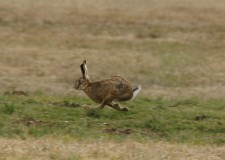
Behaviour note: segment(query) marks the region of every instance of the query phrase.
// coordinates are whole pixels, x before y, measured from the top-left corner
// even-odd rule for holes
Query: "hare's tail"
[[[131,99],[132,100],[136,97],[141,90],[141,85],[137,86],[137,87],[133,89],[133,95]]]

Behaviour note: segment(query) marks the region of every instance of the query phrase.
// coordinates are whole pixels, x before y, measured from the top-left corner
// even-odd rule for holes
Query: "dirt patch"
[[[20,91],[12,90],[11,91],[7,91],[3,94],[5,95],[9,95],[12,96],[10,95],[19,96],[28,96],[28,93],[24,91]]]
[[[131,134],[136,132],[134,130],[129,128],[130,129],[126,129],[112,128],[108,128],[103,130],[104,133],[115,134],[119,134],[130,135]]]
[[[150,130],[143,129],[137,130],[138,129],[124,128],[105,128],[107,129],[103,129],[102,132],[104,133],[116,135],[127,135],[136,134],[147,135],[151,134],[150,131]]]
[[[78,103],[74,102],[68,102],[64,101],[66,102],[56,102],[50,103],[53,105],[59,107],[68,107],[75,108],[80,107],[82,106]]]
[[[49,127],[53,125],[53,124],[50,123],[42,120],[35,119],[31,118],[33,119],[24,119],[26,118],[19,120],[14,121],[16,122],[14,123],[21,124],[28,126],[36,126],[45,125],[49,126]]]
[[[208,118],[204,115],[196,115],[195,118],[196,121],[200,121],[205,119]]]

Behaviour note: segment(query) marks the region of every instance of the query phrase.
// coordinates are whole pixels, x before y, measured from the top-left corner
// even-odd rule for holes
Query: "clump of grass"
[[[101,116],[101,111],[97,109],[90,109],[86,111],[86,116],[94,118],[100,118]]]
[[[10,103],[6,103],[3,107],[2,109],[2,113],[11,115],[12,114],[15,112],[15,108],[14,104]]]
[[[161,131],[163,127],[160,123],[160,122],[161,121],[154,116],[150,116],[152,117],[148,117],[148,118],[144,123],[144,128],[147,128],[151,130],[152,131]]]

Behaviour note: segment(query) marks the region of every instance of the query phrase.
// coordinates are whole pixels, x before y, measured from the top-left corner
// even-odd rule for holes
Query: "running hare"
[[[137,87],[133,89],[131,85],[127,80],[120,76],[113,76],[109,78],[103,80],[92,82],[89,77],[88,75],[86,61],[85,59],[81,65],[80,65],[82,76],[82,77],[75,81],[74,88],[79,90],[83,90],[88,96],[90,98],[94,101],[100,104],[97,108],[103,109],[105,105],[107,105],[117,110],[122,111],[128,111],[128,109],[123,107],[119,106],[120,105],[112,102],[115,101],[126,101],[135,98],[140,91],[141,90],[141,86],[140,85]],[[82,106],[85,107],[89,107],[86,105]]]

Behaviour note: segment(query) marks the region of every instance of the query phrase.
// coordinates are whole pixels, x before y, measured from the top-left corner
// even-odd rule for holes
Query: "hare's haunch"
[[[141,86],[140,85],[134,89],[132,89],[132,87],[130,83],[124,78],[120,76],[113,76],[109,78],[98,81],[92,82],[91,81],[88,75],[86,61],[85,59],[81,65],[80,65],[82,76],[82,77],[75,81],[74,88],[79,90],[83,90],[88,96],[90,98],[94,101],[99,104],[101,104],[97,107],[101,109],[106,105],[107,105],[117,110],[122,111],[128,111],[128,109],[123,107],[119,106],[120,105],[112,102],[115,101],[126,101],[132,99],[134,99],[140,91],[141,90]],[[89,106],[85,105],[83,106],[89,108],[87,107]]]

